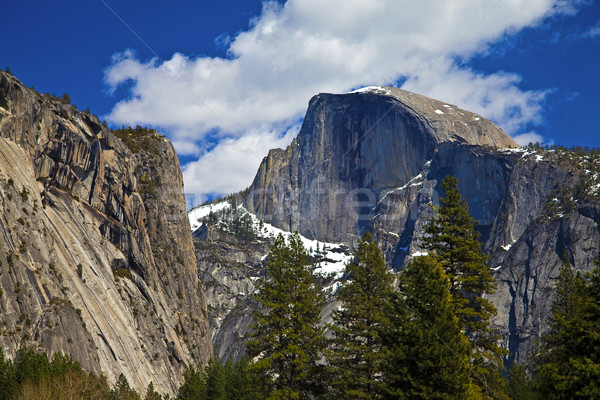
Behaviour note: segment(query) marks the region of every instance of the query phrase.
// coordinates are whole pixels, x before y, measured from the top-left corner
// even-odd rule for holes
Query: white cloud
[[[263,157],[269,149],[286,147],[297,134],[300,128],[300,124],[295,124],[286,131],[284,135],[280,135],[275,131],[252,132],[240,138],[228,138],[221,141],[216,147],[202,155],[198,160],[187,164],[183,169],[186,198],[190,206],[201,203],[211,194],[229,194],[243,189],[252,183],[252,178],[256,172]]]
[[[228,48],[229,58],[194,57],[177,53],[164,62],[157,60],[139,61],[130,50],[117,55],[106,71],[106,83],[113,89],[125,83],[130,83],[131,97],[117,103],[107,119],[118,124],[148,124],[160,128],[169,134],[181,154],[202,154],[200,159],[185,168],[186,190],[196,193],[228,192],[244,188],[251,182],[260,158],[266,154],[267,147],[281,143],[276,134],[302,117],[309,99],[318,92],[344,92],[357,87],[373,84],[392,84],[400,79],[406,80],[404,88],[456,104],[495,120],[509,133],[514,133],[528,124],[539,122],[542,101],[546,91],[521,91],[519,75],[500,71],[486,76],[463,66],[470,57],[487,53],[492,43],[525,27],[539,24],[551,15],[574,12],[573,2],[545,0],[506,0],[494,2],[475,0],[422,1],[378,0],[289,0],[284,6],[274,2],[264,2],[262,13],[252,21],[250,29],[234,37],[217,39]],[[202,138],[209,133],[225,140],[210,151],[203,153]],[[258,138],[264,140],[265,146],[256,149],[257,157],[250,154],[242,143],[251,143]]]
[[[534,132],[529,132],[525,133],[519,134],[513,137],[514,140],[521,146],[526,146],[530,143],[534,143],[532,144],[538,143],[551,144],[553,143],[546,143],[545,139],[540,135]]]
[[[404,83],[403,89],[424,93],[431,97],[456,104],[463,108],[477,113],[491,119],[501,126],[507,133],[514,135],[524,126],[530,123],[535,124],[541,122],[542,110],[542,102],[549,90],[526,91],[519,89],[518,85],[521,80],[520,76],[513,73],[499,72],[489,75],[485,75],[473,71],[467,68],[459,68],[453,64],[449,62],[437,66],[435,76],[433,73],[425,77],[412,77]],[[439,79],[440,73],[445,79]]]

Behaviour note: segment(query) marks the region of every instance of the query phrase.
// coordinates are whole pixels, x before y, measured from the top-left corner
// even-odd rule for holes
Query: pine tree
[[[471,345],[471,361],[473,378],[487,398],[506,398],[502,393],[503,381],[501,373],[503,368],[502,359],[504,352],[497,344],[498,337],[491,328],[490,319],[496,312],[495,307],[483,296],[495,292],[495,282],[488,265],[489,257],[483,253],[478,233],[475,229],[476,222],[469,214],[467,202],[460,194],[457,178],[448,175],[441,184],[445,197],[440,198],[440,206],[434,210],[434,215],[425,228],[425,236],[421,238],[424,245],[442,266],[450,281],[450,292],[457,316],[462,327],[467,334]]]
[[[178,391],[177,400],[189,400],[206,399],[206,377],[204,371],[200,366],[196,367],[190,364],[184,375],[184,382]]]
[[[207,392],[206,400],[226,400],[226,385],[227,381],[226,372],[220,360],[218,359],[211,359],[205,369]]]
[[[140,395],[134,390],[136,389],[131,388],[125,376],[121,373],[118,379],[110,393],[109,399],[114,400],[140,400]]]
[[[596,398],[600,397],[600,270],[597,266],[592,273],[587,276],[587,282],[584,294],[585,301],[583,305],[583,325],[580,332],[584,333],[579,343],[579,349],[584,350],[581,359],[577,364],[577,374],[580,378],[577,383],[577,387],[576,395],[587,398]]]
[[[227,400],[260,400],[263,398],[256,389],[256,383],[249,371],[250,364],[246,356],[236,363],[229,359],[224,366],[226,373],[226,396]]]
[[[262,308],[253,315],[256,321],[253,327],[253,337],[248,343],[248,353],[257,359],[251,367],[254,372],[266,377],[265,383],[268,394],[267,398],[287,399],[306,398],[317,389],[314,387],[318,363],[325,345],[324,330],[320,325],[320,312],[325,299],[314,274],[314,266],[309,265],[308,256],[299,236],[296,232],[290,239],[287,245],[282,235],[278,236],[268,256],[266,264],[267,278],[259,283],[256,298]]]
[[[334,324],[330,327],[333,334],[327,359],[332,371],[332,386],[335,398],[370,399],[375,398],[380,388],[381,366],[382,355],[381,348],[382,344],[380,334],[382,326],[387,322],[385,307],[392,294],[392,276],[388,273],[382,253],[368,231],[358,243],[358,247],[354,249],[355,259],[346,266],[345,275],[349,278],[340,288],[336,298],[342,302],[341,307],[333,313]]]
[[[563,264],[556,285],[555,297],[551,308],[552,314],[549,322],[550,332],[542,339],[542,350],[536,359],[536,370],[535,375],[539,391],[546,399],[591,399],[600,397],[600,271],[596,268],[589,278],[587,284],[580,274],[574,272],[567,258],[563,255]]]
[[[22,348],[17,353],[15,360],[15,364],[16,380],[18,384],[21,384],[28,381],[33,382],[37,382],[44,378],[48,377],[50,374],[50,363],[46,354],[38,353],[32,348]]]
[[[535,387],[534,382],[527,373],[525,366],[513,363],[506,378],[506,393],[511,400],[535,400],[539,399],[538,392]]]
[[[455,314],[449,289],[449,279],[439,263],[433,257],[418,257],[409,264],[399,278],[399,291],[395,293],[387,311],[391,317],[391,322],[383,331],[385,350],[384,376],[387,399],[475,399],[478,391],[473,385],[470,377],[469,364],[470,351],[468,341]]]
[[[154,388],[153,382],[150,382],[146,391],[146,395],[144,399],[147,400],[161,400],[164,398],[159,394],[161,393],[156,392]]]
[[[5,357],[3,348],[0,348],[0,400],[5,400],[11,399],[13,395],[17,390],[18,385],[17,384],[16,373],[15,368],[13,362],[9,359]]]

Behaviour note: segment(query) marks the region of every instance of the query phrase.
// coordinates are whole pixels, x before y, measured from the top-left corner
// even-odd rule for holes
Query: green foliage
[[[259,400],[263,398],[256,390],[256,386],[250,373],[248,360],[245,358],[236,364],[229,359],[224,366],[219,359],[210,360],[208,365],[203,368],[200,366],[190,366],[184,375],[184,383],[180,388],[178,394],[177,399],[225,400]]]
[[[155,391],[154,387],[153,382],[150,382],[146,391],[146,395],[144,399],[145,400],[162,400],[163,398],[161,394]]]
[[[71,104],[71,100],[69,95],[66,93],[59,97],[54,93],[45,93],[44,96],[49,99],[55,101],[59,102],[66,105]]]
[[[82,372],[82,369],[78,361],[73,361],[70,355],[65,355],[61,353],[55,353],[52,358],[52,360],[50,363],[50,374],[55,377],[60,377],[65,375],[70,372]]]
[[[0,400],[9,399],[68,399],[72,398],[83,399],[110,399],[110,391],[105,379],[83,371],[78,363],[73,361],[70,356],[56,353],[50,362],[45,354],[40,354],[30,348],[23,348],[18,351],[14,363],[6,359],[0,348]]]
[[[184,375],[184,383],[179,389],[177,399],[180,400],[190,400],[205,399],[207,390],[206,383],[206,375],[202,368],[190,365]]]
[[[475,399],[478,391],[473,385],[470,375],[469,359],[470,355],[469,343],[461,328],[460,322],[455,313],[449,288],[450,282],[440,263],[433,257],[419,257],[412,261],[400,276],[399,288],[386,312],[390,315],[391,322],[383,333],[386,352],[384,374],[386,386],[386,398],[395,399]]]
[[[324,296],[319,287],[314,272],[314,266],[309,264],[307,253],[303,246],[299,236],[296,232],[290,239],[288,245],[282,235],[278,236],[270,252],[265,266],[269,278],[259,282],[256,298],[262,308],[254,314],[256,322],[253,326],[252,339],[247,343],[249,356],[258,358],[251,366],[252,371],[263,377],[267,394],[266,398],[305,398],[318,390],[316,386],[319,367],[318,362],[325,347],[324,328],[319,326],[321,309],[324,302]]]
[[[504,352],[497,344],[498,335],[491,329],[490,318],[497,313],[494,307],[484,296],[495,291],[495,281],[491,274],[488,264],[489,257],[482,252],[478,233],[475,229],[476,221],[469,215],[467,202],[460,194],[457,179],[448,175],[441,183],[445,196],[440,199],[440,206],[435,209],[434,217],[430,219],[425,229],[426,234],[422,239],[425,248],[429,250],[442,267],[449,279],[453,306],[461,326],[468,336],[471,347],[471,366],[473,378],[487,398],[502,398],[503,380],[501,373],[503,368],[502,359]]]
[[[117,137],[122,140],[132,153],[139,153],[141,150],[158,156],[160,154],[156,144],[165,137],[161,135],[155,130],[143,127],[139,125],[136,125],[135,129],[130,126],[117,129],[112,132]]]
[[[257,389],[257,384],[255,376],[250,373],[250,364],[248,358],[244,357],[241,361],[235,363],[229,359],[224,366],[226,378],[226,398],[229,400],[258,400],[263,399]]]
[[[13,363],[10,359],[6,359],[2,348],[0,348],[0,400],[10,399],[17,390],[18,386],[16,375],[15,367]]]
[[[21,192],[19,193],[21,197],[24,202],[28,200],[28,192],[26,188],[23,188]]]
[[[126,278],[130,280],[134,280],[133,279],[131,272],[128,268],[116,268],[118,269],[113,269],[113,276],[115,280],[116,281],[121,278]]]
[[[368,399],[374,398],[379,391],[381,372],[382,350],[381,329],[387,322],[386,305],[393,292],[392,285],[392,276],[388,273],[382,253],[368,231],[358,243],[358,247],[354,251],[356,260],[347,265],[345,273],[348,279],[339,290],[337,297],[342,303],[341,308],[335,311],[333,315],[334,325],[330,326],[333,336],[327,354],[327,360],[331,368],[334,397],[339,398]]]
[[[506,381],[506,393],[511,400],[534,400],[539,399],[538,392],[537,392],[533,381],[528,375],[524,366],[514,363],[510,368]]]
[[[216,204],[225,201],[227,201],[233,204],[235,201],[236,205],[238,200],[243,202],[248,196],[250,192],[250,187],[248,187],[240,192],[236,192],[225,196],[224,197],[220,196],[215,197],[209,200],[207,200],[200,204],[199,207],[212,204]]]
[[[587,399],[598,398],[600,391],[600,269],[596,268],[585,280],[574,272],[565,254],[563,264],[557,283],[550,321],[550,332],[543,337],[541,351],[536,359],[535,381],[538,385],[538,390],[544,399]]]
[[[219,359],[211,359],[208,364],[205,370],[206,376],[206,398],[212,400],[227,400],[227,381],[226,370]]]
[[[135,390],[131,388],[126,378],[122,373],[120,375],[117,381],[110,392],[109,400],[140,400],[140,396]]]
[[[253,241],[257,239],[259,232],[255,227],[251,217],[246,211],[237,207],[236,195],[227,196],[227,200],[222,201],[230,201],[231,207],[225,208],[215,213],[215,212],[210,211],[206,219],[206,223],[209,225],[216,226],[222,231],[233,234],[243,241]]]
[[[24,348],[19,350],[15,358],[16,380],[18,384],[21,384],[28,381],[34,382],[39,381],[43,378],[50,375],[50,363],[46,355],[35,352],[32,348]]]

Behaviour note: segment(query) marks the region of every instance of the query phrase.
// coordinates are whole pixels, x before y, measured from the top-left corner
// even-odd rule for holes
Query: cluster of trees
[[[248,358],[243,358],[240,362],[234,363],[229,359],[224,365],[217,359],[211,360],[205,367],[199,366],[190,366],[184,376],[185,380],[183,385],[179,389],[177,399],[180,400],[260,400],[262,393],[257,386],[259,382],[256,375],[250,372],[250,363]]]
[[[248,212],[238,207],[238,198],[242,198],[237,194],[228,196],[221,200],[230,202],[231,206],[216,212],[210,211],[210,212],[206,219],[206,223],[213,226],[217,226],[220,230],[231,233],[244,241],[255,241],[259,236],[260,232],[262,229],[262,220],[257,228]]]
[[[143,150],[158,156],[159,152],[156,146],[156,143],[163,138],[156,130],[136,125],[136,128],[122,126],[121,128],[113,130],[112,133],[120,139],[122,140],[132,153],[138,153]]]
[[[595,268],[593,272],[585,276],[575,273],[565,253],[563,257],[563,265],[558,279],[549,322],[550,330],[542,339],[538,352],[532,356],[528,365],[512,366],[509,376],[509,387],[511,396],[516,399],[550,400],[583,399],[600,399],[600,268]]]
[[[600,377],[600,272],[596,272],[585,280],[565,267],[559,281],[551,322],[552,332],[543,339],[538,353],[529,368],[516,366],[507,374],[503,366],[504,351],[498,346],[498,338],[489,321],[496,311],[485,295],[496,290],[486,256],[482,251],[473,219],[453,177],[447,177],[441,184],[446,194],[426,228],[426,235],[422,239],[430,255],[416,258],[399,275],[388,272],[381,252],[368,233],[359,242],[355,252],[355,260],[346,267],[346,281],[336,294],[339,306],[333,313],[333,323],[325,328],[321,323],[321,313],[325,298],[299,236],[295,235],[287,242],[281,237],[277,238],[266,264],[269,279],[260,282],[256,298],[263,308],[256,315],[253,337],[248,344],[248,353],[253,361],[244,365],[248,391],[231,399],[540,399],[598,398]]]
[[[14,362],[6,358],[2,350],[0,348],[0,400],[37,400],[41,399],[50,400],[75,399],[110,400],[141,400],[141,396],[133,389],[129,385],[125,377],[121,375],[118,380],[112,387],[107,383],[106,378],[83,370],[78,362],[74,361],[69,357],[57,352],[50,361],[46,354],[40,353],[31,348],[22,348],[17,353]],[[152,383],[148,388],[145,400],[162,400],[161,396],[155,392]]]
[[[574,145],[569,148],[561,145],[543,145],[539,142],[533,143],[530,142],[525,148],[538,151],[543,150],[549,151],[548,150],[562,151],[564,152],[569,151],[578,155],[587,154],[595,155],[600,153],[600,148],[596,147],[591,148],[587,146],[576,146]]]
[[[497,338],[490,326],[490,317],[496,312],[484,295],[494,290],[494,282],[466,203],[459,193],[456,179],[449,177],[442,184],[446,196],[427,227],[424,242],[430,256],[416,258],[401,274],[394,275],[388,271],[382,253],[369,233],[365,234],[355,250],[355,260],[346,267],[346,280],[337,293],[338,308],[333,312],[333,323],[326,327],[321,324],[321,312],[326,299],[320,287],[308,254],[297,233],[287,241],[281,235],[277,238],[265,265],[269,277],[259,283],[256,299],[262,307],[255,315],[254,333],[248,344],[248,353],[253,361],[244,367],[252,389],[243,397],[230,398],[293,399],[323,398],[342,399],[425,399],[433,398],[456,399],[506,399],[502,360],[503,352],[496,344]]]
[[[44,96],[52,100],[57,101],[63,104],[69,105],[71,104],[71,100],[70,96],[66,93],[59,97],[54,93],[45,93]],[[76,108],[74,105],[73,106]]]

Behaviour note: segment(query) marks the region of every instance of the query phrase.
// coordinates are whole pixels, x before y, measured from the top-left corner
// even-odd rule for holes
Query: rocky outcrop
[[[256,303],[252,300],[250,295],[255,292],[255,280],[264,275],[263,260],[273,243],[273,239],[264,238],[253,240],[245,240],[236,235],[215,227],[204,224],[194,233],[202,236],[194,239],[199,275],[203,283],[207,301],[207,305],[214,346],[214,356],[224,360],[231,358],[237,361],[245,354],[246,335],[250,329],[249,325],[253,322],[252,313],[256,308]]]
[[[371,221],[373,208],[382,196],[390,190],[403,186],[423,169],[425,163],[433,158],[440,145],[451,143],[499,147],[517,147],[516,143],[491,122],[477,115],[426,97],[393,88],[373,88],[369,90],[342,95],[321,94],[311,99],[302,128],[298,136],[286,150],[272,150],[262,163],[251,187],[245,206],[261,219],[287,231],[297,230],[306,237],[336,242],[352,242]]]
[[[503,344],[510,352],[507,362],[525,360],[535,342],[546,329],[555,280],[565,253],[577,271],[589,271],[599,257],[600,233],[598,227],[600,212],[600,159],[598,155],[564,150],[518,149],[513,141],[488,120],[448,104],[396,89],[376,87],[344,95],[321,94],[311,99],[301,132],[288,148],[272,150],[262,163],[251,187],[245,206],[265,221],[288,231],[296,230],[308,237],[351,245],[365,229],[371,230],[383,251],[390,266],[399,270],[415,256],[423,253],[420,243],[424,226],[440,196],[440,182],[447,175],[454,175],[475,219],[486,251],[492,255],[491,266],[498,281],[498,290],[490,297],[499,311],[494,323],[502,335]]]
[[[143,391],[150,382],[165,393],[173,393],[181,382],[184,369],[191,362],[205,362],[213,354],[201,283],[198,279],[193,245],[186,214],[181,171],[171,142],[155,132],[144,131],[139,135],[123,136],[127,145],[101,124],[96,117],[39,94],[23,85],[10,74],[0,72],[0,241],[0,303],[3,323],[0,329],[0,341],[5,352],[11,355],[22,345],[38,346],[50,354],[60,351],[71,354],[86,369],[103,374],[113,382],[122,372],[133,386]]]
[[[432,214],[431,204],[438,204],[440,192],[439,182],[448,174],[458,177],[461,192],[469,204],[470,212],[479,222],[478,228],[485,251],[492,255],[490,265],[497,280],[498,289],[491,297],[498,311],[494,323],[502,335],[503,344],[510,352],[507,363],[524,360],[530,355],[534,345],[547,328],[547,320],[553,297],[554,284],[565,253],[576,270],[583,272],[590,271],[599,257],[600,232],[598,228],[599,207],[590,178],[597,175],[587,156],[574,157],[568,152],[538,151],[534,153],[491,150],[477,146],[440,146],[434,158],[415,179],[404,186],[388,193],[376,206],[370,227],[393,268],[400,269],[415,255],[421,254],[420,239],[424,234],[424,226]]]

